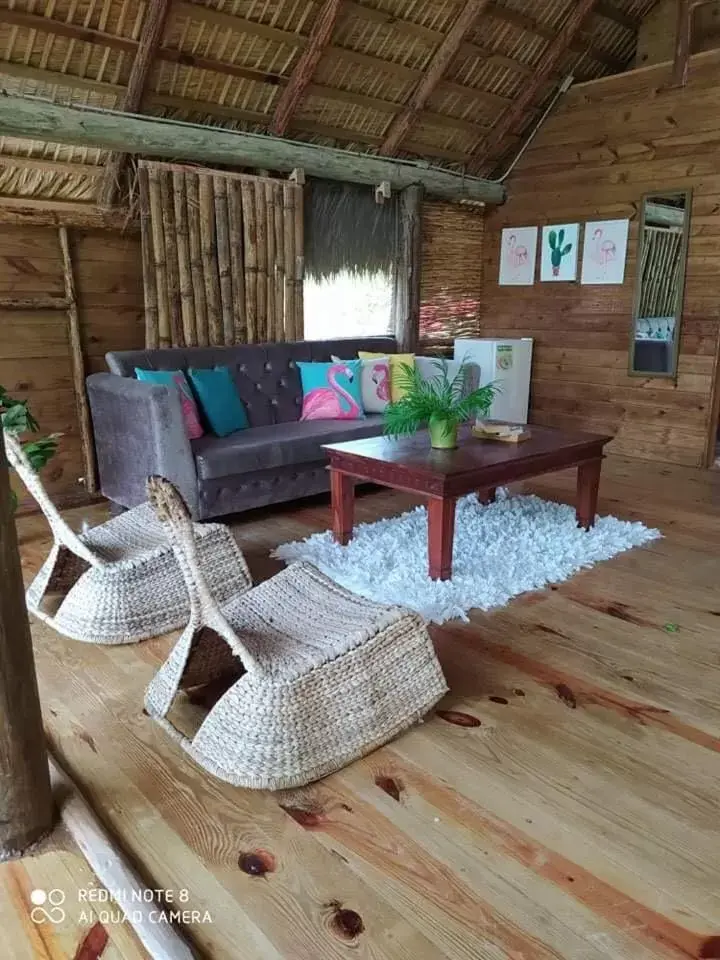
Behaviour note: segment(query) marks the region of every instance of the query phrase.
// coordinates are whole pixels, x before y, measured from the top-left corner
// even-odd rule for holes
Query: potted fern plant
[[[9,396],[5,388],[0,384],[0,421],[4,430],[12,434],[35,433],[39,432],[39,425],[30,411],[27,400],[18,400]],[[34,438],[23,443],[23,451],[34,469],[39,471],[55,454],[60,434],[55,433],[47,436]],[[13,508],[17,507],[17,495],[11,490]]]
[[[413,366],[402,364],[397,384],[404,393],[401,400],[389,404],[384,411],[384,431],[386,435],[394,437],[413,434],[419,429],[427,426],[432,447],[436,449],[451,449],[457,446],[458,425],[477,414],[486,415],[498,390],[492,382],[463,396],[467,368],[464,363],[452,380],[448,375],[446,363],[439,359],[434,362],[438,370],[437,375],[427,379],[422,378],[419,371]]]

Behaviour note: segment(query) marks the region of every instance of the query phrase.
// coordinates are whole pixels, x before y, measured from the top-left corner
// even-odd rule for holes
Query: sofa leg
[[[116,503],[113,501],[108,501],[109,505],[109,510],[111,517],[115,518],[127,512],[127,508],[120,504]]]

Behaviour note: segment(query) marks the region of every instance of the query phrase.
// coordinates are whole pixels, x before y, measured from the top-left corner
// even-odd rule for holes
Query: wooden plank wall
[[[483,336],[533,336],[535,340],[531,409],[534,421],[561,427],[608,431],[616,435],[612,450],[628,456],[702,466],[707,460],[716,357],[720,327],[720,114],[720,54],[716,52],[693,56],[688,87],[669,90],[670,65],[656,66],[576,87],[546,124],[508,181],[509,201],[487,217],[482,315]],[[686,289],[677,382],[626,375],[640,203],[644,192],[692,187],[693,199]],[[502,227],[583,221],[618,217],[632,217],[625,285],[620,286],[538,283],[531,287],[499,287],[497,282],[500,233]]]
[[[63,432],[59,453],[46,468],[44,475],[48,488],[59,502],[70,503],[83,497],[85,491],[79,482],[83,469],[78,421],[73,390],[66,313],[61,310],[34,311],[0,310],[0,382],[17,397],[28,398],[43,433]],[[82,232],[70,230],[71,250],[76,283],[87,373],[106,369],[103,357],[108,350],[143,347],[143,299],[139,236],[125,236],[105,231]],[[61,255],[57,230],[49,227],[7,226],[0,231],[0,297],[64,296]]]

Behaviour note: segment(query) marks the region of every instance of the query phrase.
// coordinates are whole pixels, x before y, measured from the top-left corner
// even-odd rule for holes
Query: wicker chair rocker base
[[[186,587],[173,550],[150,508],[145,504],[90,531],[80,539],[102,560],[94,566],[57,541],[26,593],[27,610],[65,637],[79,641],[108,645],[135,643],[185,626],[189,616],[189,601]],[[207,572],[210,588],[221,603],[252,586],[243,556],[227,527],[219,524],[197,525],[198,551]],[[120,552],[120,543],[125,559],[116,560],[114,554]]]
[[[322,778],[377,749],[419,721],[447,693],[447,685],[427,631],[419,618],[404,611],[399,619],[383,625],[389,609],[377,607],[375,624],[369,624],[368,635],[359,645],[290,682],[270,684],[267,677],[247,672],[217,702],[192,739],[181,734],[163,715],[151,688],[145,702],[147,712],[179,743],[199,766],[231,785],[254,789],[278,790],[299,787]]]

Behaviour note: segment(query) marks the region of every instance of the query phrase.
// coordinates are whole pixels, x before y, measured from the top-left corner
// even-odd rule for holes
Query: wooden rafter
[[[678,0],[677,19],[674,56],[671,82],[672,86],[685,86],[688,78],[690,51],[691,51],[692,27],[695,6],[698,5],[692,0]]]
[[[467,0],[449,31],[437,49],[426,72],[417,86],[404,110],[391,123],[379,152],[383,155],[390,156],[396,152],[431,95],[437,87],[449,65],[456,55],[465,37],[487,5],[489,0]]]
[[[341,10],[342,0],[325,0],[313,24],[308,41],[295,66],[288,83],[278,101],[270,126],[271,132],[276,135],[281,136],[287,133],[293,114],[305,95],[322,57],[330,43]]]
[[[539,22],[533,17],[518,11],[501,6],[495,2],[490,2],[485,11],[492,16],[551,42],[555,39],[556,35],[555,29]],[[601,63],[613,72],[620,72],[625,69],[625,61],[605,52],[592,44],[590,38],[574,37],[567,49],[580,53],[587,53],[591,57]]]
[[[153,0],[147,7],[141,35],[121,109],[127,112],[134,113],[141,109],[144,94],[155,54],[161,43],[172,0]],[[98,197],[99,204],[103,209],[112,206],[116,195],[122,172],[127,160],[127,154],[115,153],[106,162],[104,175],[99,188]]]
[[[512,131],[523,118],[566,51],[570,48],[584,21],[592,11],[598,0],[579,0],[567,18],[562,28],[549,46],[538,66],[533,77],[517,98],[515,102],[502,116],[475,152],[477,157],[469,166],[471,173],[481,169],[502,145],[508,133]]]
[[[639,25],[639,20],[617,7],[609,0],[600,0],[597,5],[594,12],[599,16],[612,21],[632,32],[636,32]]]

